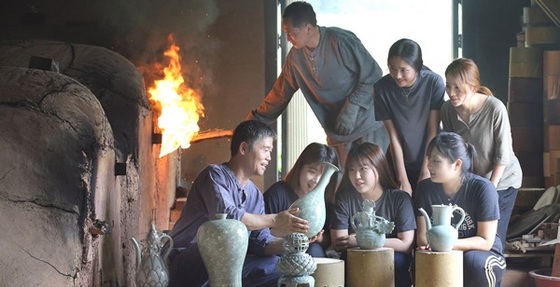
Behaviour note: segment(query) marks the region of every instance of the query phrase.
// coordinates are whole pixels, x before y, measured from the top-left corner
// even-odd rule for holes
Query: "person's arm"
[[[265,214],[276,214],[282,211],[288,210],[292,201],[285,198],[290,191],[286,189],[289,188],[283,181],[279,181],[267,189],[263,194],[265,210]],[[283,230],[276,228],[271,227],[270,232],[273,236],[278,237],[283,237],[291,232],[287,230]]]
[[[283,237],[290,233],[290,232],[277,229],[278,228],[270,228],[270,233],[276,237]]]
[[[285,110],[294,94],[299,88],[290,68],[293,64],[291,62],[290,57],[288,57],[282,69],[281,73],[275,82],[273,87],[266,96],[258,108],[249,112],[245,119],[248,120],[254,119],[268,124],[277,119]]]
[[[500,180],[502,176],[506,166],[505,164],[495,164],[491,174],[490,181],[495,185],[493,186],[497,187]]]
[[[338,42],[340,55],[344,64],[344,69],[352,69],[357,78],[357,82],[352,91],[347,97],[337,116],[335,123],[335,130],[338,134],[347,135],[351,133],[356,127],[356,121],[360,108],[366,110],[370,110],[374,105],[372,96],[374,84],[382,77],[382,71],[380,67],[358,38],[354,37],[339,37]]]
[[[383,122],[387,131],[389,136],[390,142],[391,155],[393,160],[393,165],[394,165],[397,178],[400,184],[400,189],[406,191],[410,195],[412,195],[412,190],[411,185],[408,179],[406,169],[404,163],[404,157],[401,144],[395,127],[391,120],[385,120]]]
[[[371,108],[373,104],[373,86],[383,75],[382,69],[358,38],[354,36],[355,37],[343,38],[338,38],[339,42],[339,50],[346,69],[352,69],[357,76],[357,83],[353,91],[348,95],[347,100],[352,103],[361,106],[367,110]]]
[[[349,235],[347,229],[331,229],[331,235],[332,245],[335,251],[339,252],[345,250],[349,248],[356,247],[357,245],[355,234],[353,234]]]
[[[494,243],[497,230],[498,220],[492,220],[494,221],[477,222],[477,235],[471,237],[458,239],[453,249],[456,250],[466,251],[471,250],[482,250],[487,251],[491,249]]]
[[[209,192],[205,201],[208,211],[217,206],[232,218],[237,219],[246,225],[249,231],[259,230],[265,228],[276,228],[290,232],[297,232],[306,233],[308,229],[308,222],[294,215],[298,210],[297,208],[273,214],[264,214],[264,201],[256,185],[251,193],[258,197],[256,200],[258,206],[251,212],[237,206],[230,193],[221,173],[213,171],[209,174],[208,178],[210,183],[202,186],[212,186],[214,190],[213,194]]]
[[[280,254],[284,253],[284,240],[281,238],[276,238],[269,242],[269,244],[265,247],[264,251],[264,255],[270,255],[268,256]]]
[[[493,159],[494,163],[490,179],[489,179],[497,188],[499,182],[503,175],[506,165],[506,163],[512,160],[510,156],[513,152],[513,145],[511,135],[511,129],[507,110],[504,105],[500,102],[496,109],[494,117],[494,138],[494,152],[495,158]]]
[[[422,180],[431,177],[428,169],[428,158],[426,154],[427,147],[430,142],[437,134],[439,126],[440,119],[439,110],[431,110],[428,121],[426,138],[424,154],[424,159],[422,164],[422,168],[419,175],[418,182]]]
[[[424,216],[417,216],[416,219],[417,226],[416,233],[416,243],[417,245],[420,250],[429,248],[429,245],[427,239],[427,235],[426,233],[427,229],[426,220]]]
[[[298,208],[294,209],[288,210],[275,214],[254,214],[245,212],[241,220],[247,227],[249,231],[256,230],[267,228],[271,228],[281,230],[279,231],[289,233],[293,232],[306,233],[309,227],[307,221],[296,216],[294,214],[298,212]]]
[[[412,248],[412,246],[414,239],[414,235],[415,231],[413,230],[410,230],[406,231],[397,233],[397,237],[395,238],[387,238],[385,241],[384,247],[387,247],[392,248],[396,251],[406,253],[410,252]]]

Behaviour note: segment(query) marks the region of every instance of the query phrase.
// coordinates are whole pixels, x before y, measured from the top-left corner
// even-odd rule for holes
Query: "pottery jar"
[[[199,250],[209,277],[210,286],[215,287],[242,287],[242,270],[248,247],[248,229],[241,221],[233,219],[227,219],[227,214],[218,213],[215,220],[211,220],[206,222],[199,227],[196,236]]]

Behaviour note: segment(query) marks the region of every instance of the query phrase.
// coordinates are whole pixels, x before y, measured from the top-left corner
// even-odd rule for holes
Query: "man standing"
[[[367,141],[377,143],[384,151],[388,147],[389,139],[382,122],[376,121],[374,111],[373,84],[382,77],[382,70],[357,37],[351,32],[335,27],[325,27],[317,25],[316,15],[311,5],[305,2],[297,1],[287,6],[282,17],[282,27],[288,39],[294,45],[288,54],[281,73],[273,87],[259,107],[248,115],[246,119],[254,119],[267,123],[274,121],[286,108],[295,92],[300,89],[327,135],[327,143],[337,150],[341,164],[345,161],[346,155],[354,143]]]
[[[276,214],[265,214],[263,197],[259,189],[249,178],[263,175],[271,158],[275,133],[266,124],[251,120],[240,123],[234,131],[231,141],[231,157],[229,161],[218,165],[210,165],[198,174],[193,184],[181,216],[170,233],[175,247],[169,255],[170,286],[208,286],[208,275],[198,249],[195,235],[202,224],[214,218],[216,213],[226,213],[227,217],[239,220],[245,224],[249,231],[249,241],[248,252],[242,272],[243,286],[275,286],[281,274],[275,269],[279,257],[275,255],[283,252],[283,240],[270,235],[269,227],[279,228],[288,232],[307,232],[308,222],[293,215],[297,210],[286,211]]]

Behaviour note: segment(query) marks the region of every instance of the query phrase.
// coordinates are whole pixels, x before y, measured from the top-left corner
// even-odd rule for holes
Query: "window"
[[[453,44],[457,37],[453,34],[459,32],[453,21],[453,1],[429,0],[420,1],[416,0],[393,0],[389,1],[373,0],[306,0],[313,6],[317,16],[318,26],[335,26],[352,31],[358,36],[386,74],[388,73],[387,62],[387,54],[390,47],[397,40],[403,38],[409,38],[419,43],[422,49],[424,64],[437,73],[443,76],[445,69],[457,54],[457,46]],[[284,128],[279,128],[285,135],[282,141],[283,146],[282,153],[282,174],[289,170],[305,146],[311,142],[326,142],[323,130],[317,121],[313,113],[308,107],[302,95],[295,95],[282,121]]]

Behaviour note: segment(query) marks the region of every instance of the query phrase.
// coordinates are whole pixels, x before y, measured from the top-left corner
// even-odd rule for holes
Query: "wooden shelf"
[[[511,252],[509,251],[504,253],[505,258],[522,258],[541,257],[548,257],[552,258],[554,255],[554,251],[543,251],[535,252],[535,251],[523,253],[521,252]]]

